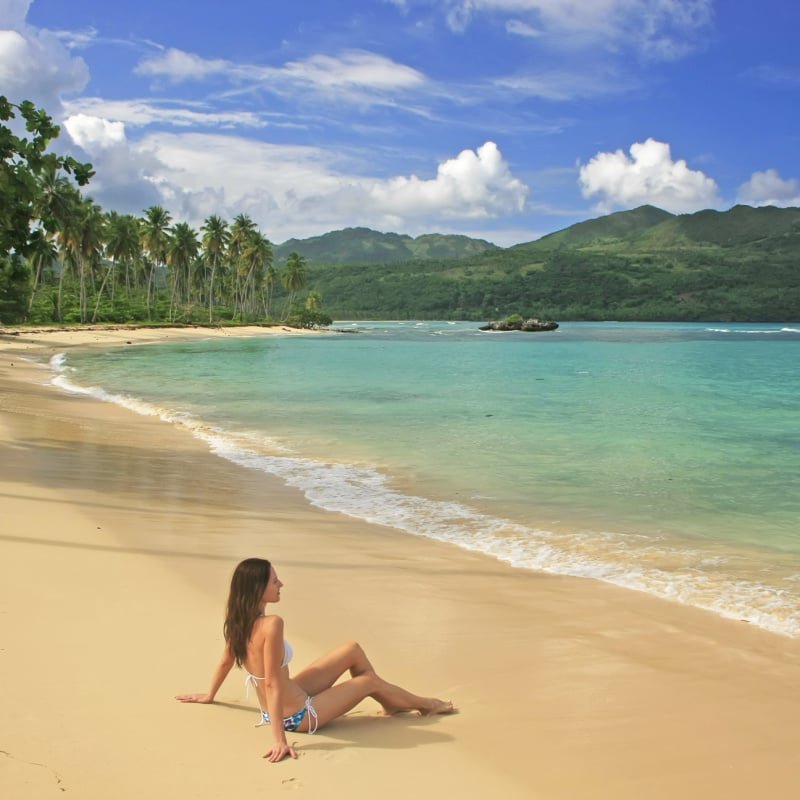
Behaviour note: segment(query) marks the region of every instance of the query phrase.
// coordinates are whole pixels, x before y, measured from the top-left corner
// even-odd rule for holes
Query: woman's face
[[[262,597],[262,601],[264,604],[271,603],[276,603],[280,601],[280,590],[283,585],[279,579],[275,570],[272,566],[266,588]]]

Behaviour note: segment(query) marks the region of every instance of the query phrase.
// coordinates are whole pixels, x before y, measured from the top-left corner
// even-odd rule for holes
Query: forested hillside
[[[326,310],[336,317],[487,319],[515,312],[559,319],[776,321],[800,319],[800,209],[737,206],[725,212],[707,211],[678,216],[647,206],[581,223],[531,243],[457,260],[415,261],[402,264],[314,265],[310,282],[324,299]]]
[[[391,263],[415,260],[462,258],[500,248],[489,242],[460,235],[427,234],[416,237],[394,233],[383,233],[366,228],[349,228],[327,233],[321,236],[304,239],[291,239],[275,247],[276,260],[285,259],[292,252],[296,252],[309,262],[321,262],[330,264]]]

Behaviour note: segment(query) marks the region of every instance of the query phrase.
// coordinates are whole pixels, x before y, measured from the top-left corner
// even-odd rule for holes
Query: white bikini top
[[[281,666],[286,667],[291,661],[293,657],[293,649],[290,643],[286,640],[284,640],[284,654]]]
[[[293,649],[288,640],[284,640],[284,650],[283,659],[281,665],[282,668],[288,666],[293,657]],[[245,684],[249,692],[249,687],[252,686],[256,689],[256,682],[259,681],[265,680],[265,677],[256,676],[246,671],[246,675]]]

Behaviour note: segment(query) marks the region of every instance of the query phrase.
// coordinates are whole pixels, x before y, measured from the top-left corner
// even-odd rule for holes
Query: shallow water
[[[353,324],[358,334],[198,341],[80,353],[53,360],[60,386],[84,390],[188,427],[221,455],[235,462],[280,475],[320,506],[490,554],[521,567],[594,577],[747,620],[776,632],[800,633],[800,489],[799,371],[800,325],[770,325],[569,323],[549,334],[481,333],[474,323],[382,323]]]

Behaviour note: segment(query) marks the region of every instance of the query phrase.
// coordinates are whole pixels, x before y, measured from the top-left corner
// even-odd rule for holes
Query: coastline
[[[53,332],[0,336],[0,519],[0,596],[4,719],[0,731],[0,790],[13,796],[48,797],[70,790],[81,798],[189,795],[198,798],[290,788],[315,796],[370,797],[378,783],[388,798],[405,796],[420,785],[445,796],[477,797],[491,791],[514,797],[573,798],[745,798],[769,788],[772,797],[793,797],[800,789],[795,737],[800,708],[800,645],[797,641],[599,582],[530,573],[448,546],[316,509],[277,479],[239,467],[209,453],[204,444],[169,425],[93,399],[58,393],[41,367],[23,359],[48,357],[69,347],[102,346],[214,335],[271,335],[260,329],[155,329]],[[315,737],[298,735],[299,760],[272,766],[261,761],[269,732],[252,729],[255,713],[235,675],[227,680],[214,707],[184,707],[170,700],[175,692],[204,689],[221,645],[221,612],[230,571],[238,560],[255,553],[275,560],[286,586],[281,607],[299,666],[344,638],[358,638],[385,677],[421,692],[453,698],[461,712],[453,717],[380,719],[369,701]]]

